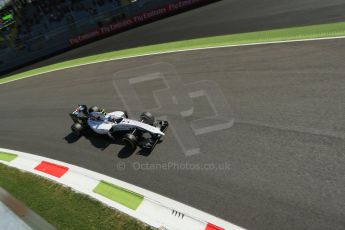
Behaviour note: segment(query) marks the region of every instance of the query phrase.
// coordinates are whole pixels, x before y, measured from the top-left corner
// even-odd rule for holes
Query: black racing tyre
[[[77,137],[81,136],[84,129],[80,123],[74,123],[71,127],[72,133],[77,136],[79,136]]]
[[[99,112],[100,110],[97,106],[94,106],[90,107],[88,111],[89,113],[94,112]]]
[[[155,117],[149,112],[145,112],[140,115],[140,120],[144,123],[151,125],[153,125],[155,121]]]
[[[127,135],[126,133],[122,140],[125,142],[126,146],[132,149],[135,149],[137,147],[138,141],[136,136],[131,133],[127,133]]]

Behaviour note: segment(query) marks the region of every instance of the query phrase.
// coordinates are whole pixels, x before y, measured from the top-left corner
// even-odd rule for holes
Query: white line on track
[[[345,37],[345,36],[336,36],[334,37],[313,38],[307,39],[301,39],[287,40],[267,42],[247,43],[243,44],[232,45],[212,46],[196,48],[183,49],[179,50],[167,51],[158,52],[146,54],[133,55],[131,56],[115,58],[111,58],[99,61],[86,62],[86,63],[68,66],[66,67],[58,68],[38,73],[26,76],[16,79],[1,83],[0,84],[4,84],[36,76],[57,71],[83,66],[105,62],[111,61],[122,60],[140,57],[144,57],[158,55],[173,53],[186,52],[204,50],[210,49],[227,48],[236,47],[253,46],[266,45],[275,44],[294,43],[299,42],[318,41],[327,40],[344,39]],[[73,60],[68,60],[71,61]]]

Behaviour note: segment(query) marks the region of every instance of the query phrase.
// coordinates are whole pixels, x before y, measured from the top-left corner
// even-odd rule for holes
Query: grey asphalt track
[[[282,229],[325,229],[340,230],[345,228],[345,116],[345,69],[343,61],[345,57],[345,39],[319,41],[218,49],[161,55],[108,62],[54,72],[0,86],[0,146],[33,153],[64,161],[115,177],[159,193],[213,214],[245,228],[269,230]],[[172,124],[164,141],[148,156],[126,152],[121,144],[111,143],[105,138],[91,136],[83,137],[76,141],[68,134],[71,121],[67,114],[79,103],[102,106],[109,110],[125,108],[113,83],[114,74],[119,77],[129,70],[141,77],[142,72],[139,67],[158,63],[167,63],[175,68],[178,74],[169,74],[174,78],[180,76],[184,85],[207,80],[216,83],[226,99],[233,113],[234,124],[231,128],[195,136],[202,153],[188,157],[184,155],[174,134],[180,114],[169,111],[169,120]],[[143,105],[156,103],[151,95],[153,90],[163,87],[161,80],[135,85],[136,92],[140,92]],[[193,101],[194,113],[186,121],[197,119],[211,114],[211,108],[204,97]],[[227,166],[222,170],[201,170],[175,169],[186,163],[197,165],[212,163]],[[161,164],[176,165],[168,171]],[[146,169],[138,170],[139,164]],[[138,116],[140,111],[133,110]]]
[[[47,59],[30,66],[19,69],[13,73],[19,72],[59,62],[106,52],[129,48],[181,40],[212,36],[266,30],[271,29],[336,22],[345,20],[345,2],[341,0],[323,1],[325,0],[223,0],[218,2],[177,15],[140,27],[131,30],[84,46]]]

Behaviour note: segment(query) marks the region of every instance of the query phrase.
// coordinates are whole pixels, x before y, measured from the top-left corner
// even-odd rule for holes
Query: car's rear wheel
[[[72,133],[77,136],[79,137],[82,136],[82,133],[84,129],[82,125],[79,123],[74,123],[71,127]]]
[[[155,121],[155,117],[149,112],[145,112],[140,115],[140,120],[144,123],[151,125],[153,125]]]
[[[99,112],[100,110],[97,106],[94,106],[90,107],[88,112],[90,113],[93,112]]]
[[[138,142],[137,138],[134,134],[130,133],[129,133],[125,134],[125,135],[122,140],[125,142],[126,146],[130,148],[131,149],[135,149],[137,146]]]

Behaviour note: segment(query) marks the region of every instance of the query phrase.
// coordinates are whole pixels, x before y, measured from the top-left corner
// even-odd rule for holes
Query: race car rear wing
[[[78,107],[71,113],[69,113],[70,116],[74,122],[75,123],[80,123],[82,125],[86,125],[88,117],[88,113],[87,106],[83,105],[78,105]]]

